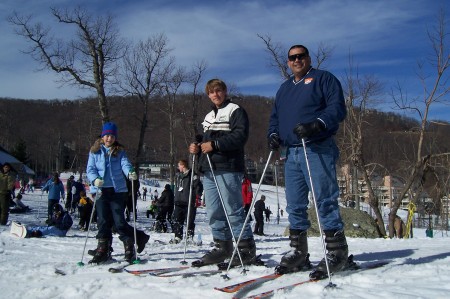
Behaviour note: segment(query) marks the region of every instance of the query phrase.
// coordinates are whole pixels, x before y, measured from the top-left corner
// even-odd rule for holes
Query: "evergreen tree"
[[[27,148],[26,143],[24,140],[20,139],[15,145],[11,153],[13,156],[21,162],[25,164],[26,164],[29,162],[29,158],[27,152]]]

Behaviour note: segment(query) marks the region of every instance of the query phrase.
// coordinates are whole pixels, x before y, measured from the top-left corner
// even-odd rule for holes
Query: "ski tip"
[[[325,287],[326,289],[330,289],[338,287],[337,286],[337,285],[331,282],[329,282]]]
[[[59,269],[55,269],[55,274],[61,275],[64,276],[67,274],[65,272]]]

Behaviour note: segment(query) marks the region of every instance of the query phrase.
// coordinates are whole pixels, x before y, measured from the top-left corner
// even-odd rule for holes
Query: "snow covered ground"
[[[225,280],[218,274],[207,277],[152,277],[148,275],[136,276],[126,273],[113,274],[108,272],[108,268],[122,265],[118,263],[99,266],[88,265],[87,249],[96,248],[95,231],[90,232],[87,242],[86,253],[81,259],[87,233],[78,230],[78,218],[74,217],[74,225],[65,238],[54,237],[22,239],[10,235],[8,226],[0,226],[0,298],[46,298],[93,298],[124,299],[155,298],[159,299],[174,298],[232,298],[231,294],[223,293],[213,289],[273,272],[283,253],[289,249],[288,240],[283,235],[287,222],[287,214],[281,217],[280,224],[276,223],[276,213],[265,226],[266,236],[256,236],[257,250],[269,267],[251,266],[245,276],[239,268],[228,271],[229,280]],[[364,239],[348,238],[350,253],[354,254],[356,261],[362,264],[381,260],[390,262],[385,266],[349,275],[336,275],[331,279],[337,288],[323,288],[328,284],[328,280],[298,286],[287,292],[277,292],[272,298],[450,298],[450,242],[449,233],[436,231],[434,238],[427,238],[424,230],[415,229],[413,239]],[[149,260],[144,264],[131,265],[129,269],[161,268],[181,265],[184,255],[184,243],[173,245],[168,243],[174,234],[149,232],[153,220],[145,217],[145,211],[150,202],[139,200],[137,226],[150,234],[151,238],[140,258]],[[28,224],[44,224],[47,201],[46,195],[41,196],[40,190],[24,195],[23,201],[33,209],[28,214],[11,214],[9,219]],[[197,218],[196,238],[201,234],[203,246],[188,245],[185,260],[189,263],[207,251],[212,240],[204,209],[199,208]],[[307,279],[308,271],[284,276],[264,284],[250,294],[260,292]],[[319,237],[309,237],[310,260],[315,264],[324,256]],[[258,198],[262,194],[266,195],[266,204],[276,211],[277,202],[276,189],[272,186],[262,186]],[[113,257],[119,261],[123,259],[123,246],[115,236]],[[283,190],[279,188],[280,207],[285,211],[285,199]],[[65,276],[55,274],[55,268],[66,272]],[[77,265],[82,260],[85,265]],[[211,266],[205,269],[215,269]]]

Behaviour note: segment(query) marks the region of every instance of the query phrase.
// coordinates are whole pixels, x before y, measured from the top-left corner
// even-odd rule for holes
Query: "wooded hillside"
[[[90,147],[101,131],[101,120],[96,99],[85,99],[74,101],[41,100],[0,99],[0,143],[6,150],[13,152],[21,144],[26,146],[27,161],[23,161],[38,173],[45,174],[54,171],[72,170],[84,171],[88,152]],[[401,175],[414,154],[417,135],[416,128],[420,125],[416,120],[393,113],[384,113],[373,110],[364,125],[365,142],[364,149],[368,162],[383,165],[390,173]],[[233,97],[234,102],[241,105],[247,110],[250,120],[250,138],[246,147],[247,158],[257,161],[267,159],[269,152],[267,145],[266,132],[273,99],[258,96]],[[126,148],[132,157],[138,143],[139,125],[137,119],[139,106],[134,98],[114,97],[109,99],[111,119],[119,126],[119,140]],[[147,131],[144,147],[145,156],[139,163],[153,161],[168,161],[168,118],[161,108],[163,104],[162,100],[154,99],[150,113],[150,125]],[[189,121],[192,109],[187,98],[180,96],[175,108],[176,157],[187,158],[187,145],[191,142],[188,131],[192,125]],[[428,151],[450,152],[450,126],[435,124],[431,122],[428,129],[430,133],[426,142]],[[345,136],[342,125],[337,137],[341,152],[341,162],[343,165],[350,156],[341,145]],[[199,114],[203,117],[210,110],[210,102],[205,96],[202,101]]]

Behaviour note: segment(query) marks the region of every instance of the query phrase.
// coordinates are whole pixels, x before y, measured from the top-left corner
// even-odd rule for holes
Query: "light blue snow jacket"
[[[109,177],[116,192],[129,192],[126,183],[126,178],[131,170],[133,169],[132,165],[128,159],[126,154],[122,147],[118,147],[113,150],[108,151],[102,143],[98,139],[89,153],[89,156],[86,170],[88,179],[93,186],[96,178],[105,178],[105,172],[109,170]],[[107,162],[110,167],[106,168]]]
[[[48,191],[48,199],[51,200],[58,200],[58,201],[62,198],[60,197],[64,198],[65,193],[64,190],[64,186],[62,182],[60,181],[56,185],[53,181],[53,177],[52,179],[48,180],[42,189],[42,191]]]

